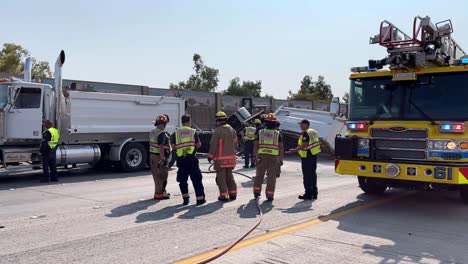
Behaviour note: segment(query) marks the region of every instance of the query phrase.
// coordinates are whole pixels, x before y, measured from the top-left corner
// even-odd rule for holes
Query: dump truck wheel
[[[141,144],[137,143],[128,143],[123,148],[120,156],[120,166],[123,171],[130,172],[141,170],[145,168],[147,164],[148,156],[147,151]]]
[[[387,187],[387,186],[377,183],[374,179],[366,177],[360,176],[358,176],[358,180],[360,188],[366,193],[368,194],[381,195],[386,191]]]
[[[460,187],[460,194],[462,201],[466,204],[468,204],[468,185],[463,185],[461,186]]]

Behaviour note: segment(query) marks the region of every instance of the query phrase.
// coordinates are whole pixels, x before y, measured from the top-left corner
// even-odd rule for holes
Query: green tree
[[[25,49],[19,45],[11,43],[4,43],[1,51],[0,52],[0,72],[8,73],[10,74],[17,75],[22,73],[24,68],[23,58],[29,56],[29,52]]]
[[[37,60],[33,58],[32,67],[32,78],[37,79],[39,79],[52,78],[52,74],[49,63],[45,61],[37,61]]]
[[[193,91],[207,91],[211,92],[216,90],[219,82],[219,70],[205,65],[204,62],[199,54],[194,54],[193,57],[194,66],[193,68],[196,73],[192,74],[186,82],[182,81],[176,84],[171,83],[169,86],[170,89],[184,90]]]
[[[222,93],[225,95],[243,96],[248,97],[260,97],[262,86],[262,82],[260,81],[243,81],[241,85],[240,80],[240,78],[236,77],[230,81],[228,88]]]
[[[319,75],[317,81],[313,81],[312,76],[307,75],[302,78],[300,87],[297,93],[293,93],[290,89],[288,99],[291,100],[304,100],[311,101],[328,103],[332,101],[333,96],[330,85],[326,83],[323,76]]]
[[[346,104],[350,103],[349,102],[349,94],[347,91],[342,98],[343,102]]]

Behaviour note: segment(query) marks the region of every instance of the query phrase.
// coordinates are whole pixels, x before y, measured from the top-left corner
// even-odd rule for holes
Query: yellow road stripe
[[[338,212],[304,222],[296,224],[283,228],[264,234],[242,241],[234,247],[228,252],[230,252],[246,247],[266,241],[274,238],[280,236],[288,234],[308,227],[313,226],[326,221],[333,220],[346,215],[350,214],[373,207],[387,203],[401,198],[414,192],[406,192],[405,194],[399,195],[385,199],[383,199],[364,204]],[[225,249],[225,247],[213,250],[182,260],[176,262],[173,264],[184,264],[195,263],[201,261],[214,255],[220,252]]]

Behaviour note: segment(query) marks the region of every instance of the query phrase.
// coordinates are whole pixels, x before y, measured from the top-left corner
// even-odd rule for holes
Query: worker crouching
[[[253,189],[254,197],[258,198],[261,193],[263,180],[266,172],[267,176],[266,196],[269,201],[273,201],[274,197],[276,183],[276,179],[279,174],[280,165],[283,159],[283,144],[280,132],[276,129],[277,123],[276,117],[272,114],[268,114],[265,119],[265,128],[259,131],[255,142],[254,153],[256,160],[256,175]]]
[[[238,141],[236,132],[227,122],[227,115],[223,112],[218,112],[216,115],[216,121],[217,127],[214,132],[211,139],[208,160],[209,162],[214,161],[214,168],[216,172],[216,182],[218,186],[220,194],[217,200],[224,201],[235,200],[237,197],[237,186],[232,172],[236,165],[236,157],[235,153]]]

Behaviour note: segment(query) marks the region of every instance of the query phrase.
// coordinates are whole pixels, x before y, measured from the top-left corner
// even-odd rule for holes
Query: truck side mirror
[[[339,97],[333,97],[333,98],[330,105],[330,114],[331,114],[335,116],[339,115],[340,107]]]

